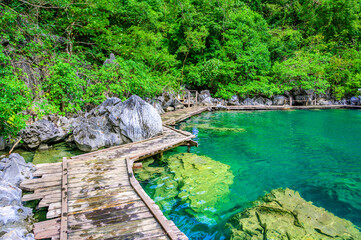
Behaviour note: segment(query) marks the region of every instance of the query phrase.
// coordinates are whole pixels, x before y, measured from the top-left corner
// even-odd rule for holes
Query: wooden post
[[[195,100],[197,105],[198,103],[198,91],[196,91],[196,99]]]
[[[191,95],[190,91],[188,91],[188,107],[190,107],[190,99]]]
[[[290,105],[292,108],[292,96],[289,97]]]

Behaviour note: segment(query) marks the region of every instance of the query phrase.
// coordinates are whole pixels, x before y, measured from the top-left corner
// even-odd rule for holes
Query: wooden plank
[[[63,173],[62,177],[61,206],[61,219],[60,236],[60,240],[66,240],[68,239],[67,235],[68,227],[68,221],[67,217],[68,211],[68,202],[67,198],[68,192],[68,178],[67,174],[68,170],[67,162],[67,158],[63,158],[62,171]]]
[[[138,181],[135,179],[132,168],[132,163],[130,159],[127,159],[127,166],[130,180],[131,184],[137,193],[145,203],[148,207],[151,212],[160,224],[165,231],[169,237],[170,239],[175,240],[177,239],[177,235],[174,233],[169,224],[160,210],[155,208],[153,204],[155,204],[154,203],[141,187]]]
[[[59,200],[60,198],[60,192],[61,194],[60,188],[56,190],[53,190],[46,191],[39,193],[35,193],[35,192],[30,194],[26,194],[22,197],[22,201],[29,201],[33,200],[40,199],[44,198],[46,196],[55,194],[59,194]]]
[[[35,239],[38,239],[51,238],[54,236],[59,235],[60,225],[60,218],[56,218],[58,219],[54,219],[41,222],[37,223],[34,223],[34,235]]]
[[[20,188],[27,191],[33,191],[39,188],[45,188],[49,187],[58,186],[60,187],[61,183],[61,180],[57,180],[55,181],[51,181],[36,183],[28,184],[24,183],[20,185]]]

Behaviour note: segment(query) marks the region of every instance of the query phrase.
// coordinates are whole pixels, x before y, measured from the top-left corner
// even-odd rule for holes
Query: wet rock
[[[28,126],[20,132],[20,135],[24,142],[27,147],[31,148],[35,148],[39,147],[40,144],[45,143],[51,143],[59,141],[65,138],[68,134],[68,133],[61,128],[55,125],[54,123],[47,120],[40,120],[33,123],[34,124]]]
[[[237,95],[233,95],[229,101],[228,104],[231,105],[236,106],[240,105],[238,96]]]
[[[26,163],[23,157],[16,153],[14,153],[9,156],[9,158],[4,158],[0,160],[0,179],[18,187],[23,180],[32,178],[32,174],[35,170],[34,165],[30,163]]]
[[[9,183],[2,180],[0,180],[0,233],[4,234],[0,239],[34,239],[32,234],[29,234],[33,220],[32,217],[32,209],[23,206],[21,202],[22,192],[20,189]]]
[[[254,202],[254,206],[243,211],[235,215],[229,220],[227,225],[231,230],[231,239],[257,240],[270,239],[293,239],[297,240],[310,239],[318,239],[327,240],[336,239],[340,240],[361,239],[361,234],[352,223],[344,219],[335,216],[331,213],[322,208],[319,208],[301,198],[298,192],[288,189],[276,189],[267,194],[259,200]]]
[[[4,138],[1,136],[0,137],[0,151],[5,150],[6,146],[6,142]]]
[[[42,143],[44,144],[41,144],[38,148],[38,150],[47,150],[53,147],[46,144]]]
[[[279,95],[277,95],[273,97],[273,99],[272,104],[278,106],[280,106],[285,105],[287,100],[285,96]]]

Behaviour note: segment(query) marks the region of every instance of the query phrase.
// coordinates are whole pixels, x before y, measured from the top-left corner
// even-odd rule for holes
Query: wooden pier
[[[48,220],[34,224],[34,234],[36,239],[113,239],[188,239],[171,221],[166,219],[158,207],[145,192],[135,178],[132,170],[134,162],[179,146],[197,146],[196,142],[191,139],[195,137],[191,133],[168,127],[202,112],[216,110],[216,107],[195,106],[172,112],[168,112],[161,116],[164,124],[162,135],[142,141],[109,148],[81,155],[68,159],[64,158],[62,162],[36,165],[36,170],[33,175],[37,178],[23,181],[20,186],[24,190],[34,193],[23,195],[23,201],[40,200],[38,207],[48,207],[47,217]],[[360,106],[334,106],[229,106],[222,109],[227,111],[252,110],[274,110],[352,108],[360,109]]]
[[[36,239],[43,239],[47,238],[56,239],[188,239],[172,222],[166,219],[158,207],[144,191],[134,177],[132,167],[134,162],[153,155],[181,145],[192,146],[197,144],[191,140],[194,136],[192,134],[164,126],[163,135],[143,141],[110,148],[74,157],[68,159],[64,158],[62,162],[47,164],[38,164],[34,173],[36,178],[22,182],[21,188],[35,193],[23,195],[23,201],[40,199],[38,207],[48,207],[47,217],[49,220],[34,224],[34,234]]]

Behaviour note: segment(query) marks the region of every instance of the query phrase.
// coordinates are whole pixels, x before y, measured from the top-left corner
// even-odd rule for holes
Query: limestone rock
[[[351,105],[356,105],[360,104],[360,99],[359,98],[354,96],[355,97],[351,97],[350,101]]]
[[[115,115],[113,115],[115,120],[118,121],[119,126],[121,134],[132,142],[139,141],[156,136],[162,134],[163,129],[162,125],[162,121],[160,116],[156,110],[149,104],[136,95],[132,95],[131,97],[122,104],[119,112]]]
[[[40,120],[33,123],[34,124],[28,126],[20,132],[20,135],[24,142],[27,147],[32,148],[37,148],[40,144],[45,143],[51,143],[59,141],[65,138],[68,134],[67,132],[66,132],[61,128],[55,125],[54,123],[47,120]]]
[[[14,153],[9,156],[9,158],[4,158],[0,160],[0,179],[18,187],[23,180],[32,178],[32,174],[35,170],[34,166],[30,163],[26,163],[23,157],[16,153]]]
[[[104,65],[111,64],[115,64],[114,60],[116,60],[115,56],[112,52],[110,55],[110,58],[105,60],[106,61],[102,64]]]
[[[1,239],[34,239],[32,235],[28,233],[31,229],[32,221],[32,209],[23,206],[21,202],[22,192],[19,188],[16,187],[11,184],[1,180],[0,183],[0,232],[4,234]]]
[[[229,220],[228,225],[231,230],[231,239],[255,240],[272,239],[293,239],[297,240],[312,239],[316,239],[329,240],[333,239],[342,240],[361,239],[361,234],[352,223],[344,219],[339,218],[322,208],[319,208],[301,198],[298,192],[288,189],[276,189],[267,194],[259,200],[254,202],[254,207],[249,208],[235,215]]]
[[[272,104],[275,105],[279,106],[284,105],[286,104],[286,100],[287,100],[285,96],[279,95],[277,95],[273,97],[273,99]]]
[[[228,104],[231,105],[236,106],[240,105],[238,96],[237,95],[233,95],[229,101]]]

